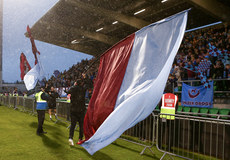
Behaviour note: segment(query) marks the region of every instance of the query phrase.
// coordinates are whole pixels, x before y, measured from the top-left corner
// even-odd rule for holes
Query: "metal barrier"
[[[156,139],[155,134],[156,136],[156,129],[157,115],[156,115],[153,113],[144,120],[140,122],[133,127],[125,131],[123,134],[120,138],[120,139],[131,142],[131,143],[135,143],[135,144],[143,146],[144,148],[140,154],[143,154],[146,149],[149,149],[154,155],[152,148]]]
[[[58,117],[62,117],[66,119],[67,120],[63,121],[69,123],[70,121],[70,104],[69,102],[57,101],[56,108],[57,113]],[[60,121],[62,120],[58,118],[58,121]]]
[[[24,112],[28,112],[32,114],[36,114],[35,101],[35,99],[34,98],[30,98],[30,97],[25,98],[21,96],[0,96],[0,103],[11,108],[17,109]]]
[[[220,159],[226,159],[226,160],[230,159],[230,155],[229,151],[230,145],[230,121],[228,120],[215,119],[211,118],[186,115],[175,115],[175,120],[165,120],[159,117],[164,114],[159,114],[157,120],[157,141],[156,145],[159,151],[164,152],[162,159],[168,154],[169,155],[177,156],[186,159],[209,159],[213,158]],[[173,114],[169,116],[174,116]]]
[[[30,97],[14,96],[0,96],[0,102],[1,104],[9,107],[10,108],[18,109],[20,111],[24,112],[28,112],[33,115],[35,115],[37,114],[36,109],[36,105],[35,98]],[[70,120],[70,103],[57,100],[57,106],[56,104],[57,113],[58,117],[62,117],[66,119],[64,122],[69,122]],[[64,121],[58,118],[56,119],[58,120],[54,122],[56,123],[59,121]]]
[[[124,132],[120,139],[121,139],[143,146],[144,148],[140,154],[143,154],[146,149],[148,149],[154,154],[152,148],[156,146],[157,149],[163,153],[162,160],[166,155],[173,156],[177,156],[186,159],[210,159],[214,158],[218,159],[230,159],[230,154],[229,150],[230,146],[230,121],[228,120],[211,118],[208,117],[219,117],[223,115],[215,115],[198,113],[194,113],[196,114],[183,112],[183,114],[179,114],[173,115],[166,114],[164,115],[175,116],[175,120],[168,120],[164,121],[160,116],[161,114],[158,112],[153,112],[151,115],[141,122],[140,122],[133,127]],[[0,96],[0,103],[6,106],[10,107],[14,107],[15,104],[19,111],[28,112],[32,114],[36,114],[35,103],[34,98],[15,97],[7,96]],[[57,101],[57,111],[58,117],[62,117],[65,119],[64,122],[69,123],[70,119],[70,104],[62,101]],[[226,118],[227,116],[230,120],[230,116],[224,115]]]

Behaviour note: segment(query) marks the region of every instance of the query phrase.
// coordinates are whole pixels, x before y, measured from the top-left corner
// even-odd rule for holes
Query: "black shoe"
[[[48,132],[45,131],[41,132],[41,134],[48,134],[46,133]]]
[[[47,134],[48,133],[44,131],[42,132],[37,132],[37,135],[40,136],[43,134]]]

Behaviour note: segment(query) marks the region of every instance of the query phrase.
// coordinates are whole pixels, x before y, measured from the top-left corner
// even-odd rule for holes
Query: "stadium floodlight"
[[[136,15],[145,11],[145,9],[142,9],[142,10],[135,12],[134,15]]]
[[[100,28],[95,31],[98,32],[104,29],[102,28]]]
[[[162,0],[161,3],[164,3],[165,2],[169,0]]]
[[[115,21],[111,24],[117,24],[118,22],[119,21]]]
[[[72,43],[70,44],[75,44],[80,43],[80,41],[74,40],[70,42]]]

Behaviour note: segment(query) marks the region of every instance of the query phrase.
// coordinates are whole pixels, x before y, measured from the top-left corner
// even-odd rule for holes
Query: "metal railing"
[[[0,103],[11,108],[17,109],[24,112],[28,112],[32,114],[36,114],[35,101],[35,99],[33,98],[28,98],[30,97],[25,98],[20,96],[0,96]]]
[[[157,141],[156,145],[159,151],[164,152],[164,153],[161,159],[163,159],[166,154],[180,157],[186,159],[230,159],[229,146],[230,148],[230,121],[226,120],[203,117],[186,115],[175,115],[175,120],[164,120],[159,116],[163,114],[159,114],[157,120]],[[169,116],[174,116],[173,114]]]
[[[144,120],[140,122],[133,127],[125,131],[121,137],[120,138],[120,139],[143,146],[144,148],[141,152],[140,154],[143,154],[146,149],[149,149],[154,155],[154,151],[152,149],[155,144],[156,138],[156,129],[157,123],[156,125],[157,119],[157,115],[154,114],[154,112],[150,115]]]

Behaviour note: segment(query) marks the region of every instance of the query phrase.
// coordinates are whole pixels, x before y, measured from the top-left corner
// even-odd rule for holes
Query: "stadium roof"
[[[113,45],[122,39],[147,25],[187,9],[191,8],[188,19],[187,29],[198,27],[219,21],[226,22],[230,22],[230,4],[229,0],[59,0],[59,2],[44,15],[31,29],[34,39],[52,44],[74,50],[95,56],[100,55]]]

